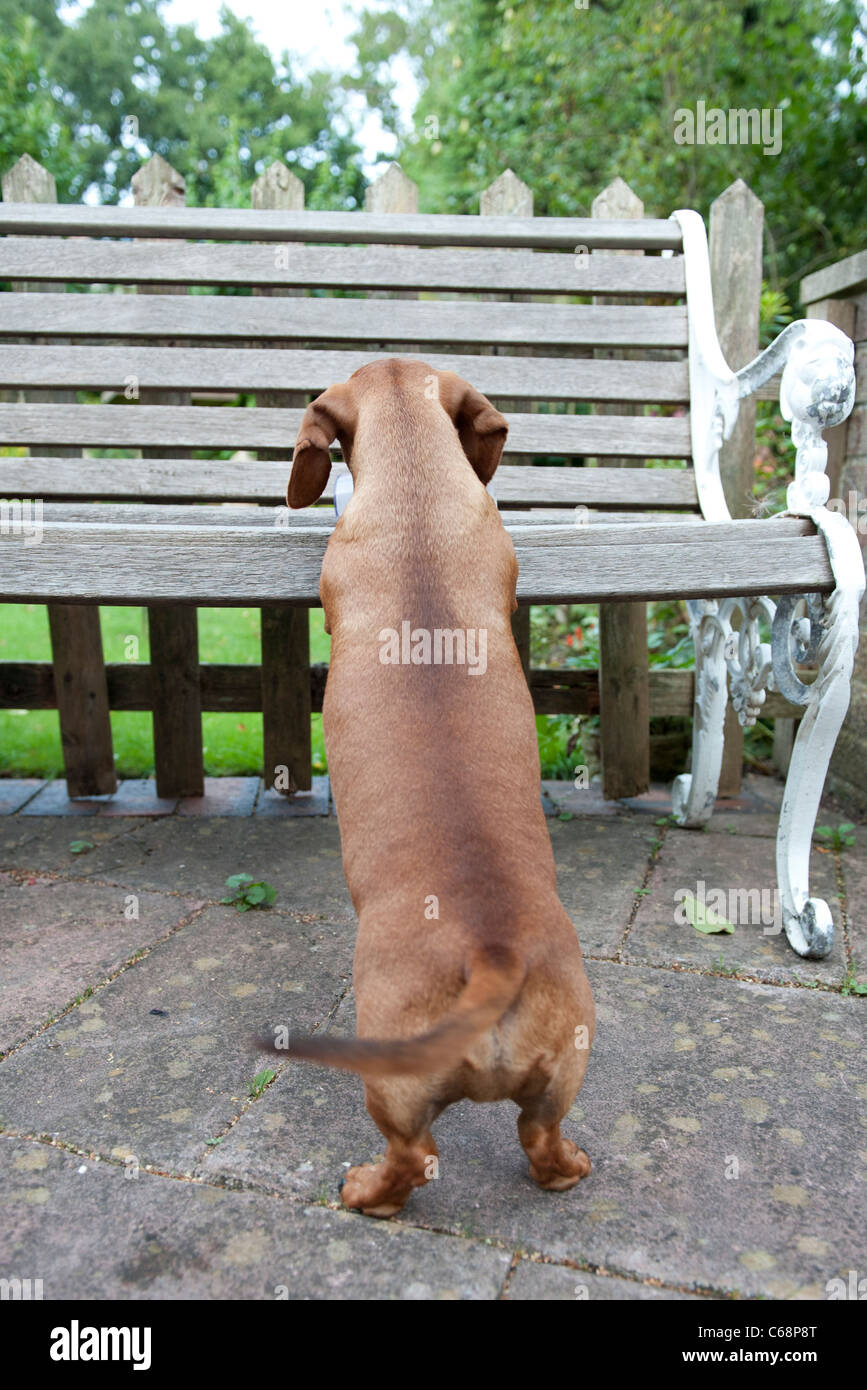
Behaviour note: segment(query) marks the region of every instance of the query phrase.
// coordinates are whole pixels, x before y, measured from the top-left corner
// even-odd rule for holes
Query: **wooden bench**
[[[320,706],[325,670],[309,667],[307,608],[317,604],[320,564],[335,516],[327,507],[290,515],[283,504],[291,451],[306,400],[369,360],[400,353],[458,372],[507,410],[511,433],[494,489],[517,548],[520,604],[688,599],[696,655],[692,772],[674,782],[675,818],[685,826],[701,827],[713,810],[721,765],[727,685],[742,724],[753,723],[769,689],[783,709],[804,711],[789,772],[776,847],[784,927],[796,952],[817,957],[830,951],[833,927],[828,905],[808,895],[809,846],[827,765],[847,704],[864,570],[856,535],[842,516],[828,509],[822,428],[845,419],[853,400],[852,343],[828,323],[802,320],[740,373],[728,369],[716,340],[705,229],[696,212],[677,212],[669,219],[625,220],[18,204],[0,204],[0,279],[17,287],[0,298],[0,445],[27,446],[31,456],[0,459],[0,601],[49,604],[53,663],[0,663],[0,706],[58,707],[70,795],[109,794],[115,787],[109,709],[153,709],[157,792],[168,797],[202,793],[202,710],[263,710],[265,781],[290,792],[310,787],[310,712]],[[786,514],[763,520],[731,520],[719,477],[718,450],[736,422],[739,401],[783,370],[782,405],[799,452]],[[262,608],[262,668],[199,665],[196,607],[240,605]],[[103,663],[97,604],[148,606],[150,665]],[[529,674],[538,711],[593,709],[588,672],[535,672]],[[86,458],[83,449],[141,450],[141,457]],[[233,287],[235,294],[184,293],[191,287]],[[103,393],[100,405],[77,402],[84,390]],[[611,467],[623,458],[663,467]],[[257,461],[230,457],[237,450],[256,451]],[[819,667],[811,684],[800,668]]]

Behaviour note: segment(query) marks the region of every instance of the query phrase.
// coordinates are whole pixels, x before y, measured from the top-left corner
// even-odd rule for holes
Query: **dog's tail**
[[[291,1056],[373,1077],[393,1075],[431,1073],[457,1061],[476,1037],[497,1022],[515,1000],[526,977],[526,962],[507,946],[491,945],[476,950],[471,959],[468,980],[452,1011],[427,1033],[404,1039],[342,1039],[327,1035],[313,1036],[293,1035],[283,1044],[270,1037],[256,1038],[257,1047],[275,1057]]]

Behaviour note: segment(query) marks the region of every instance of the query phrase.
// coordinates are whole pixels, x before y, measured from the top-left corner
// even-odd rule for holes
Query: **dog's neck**
[[[426,409],[419,409],[418,401],[406,402],[402,395],[397,394],[366,410],[356,426],[350,466],[353,482],[353,497],[374,509],[380,518],[393,512],[401,517],[436,514],[445,508],[453,514],[462,501],[473,510],[482,505],[483,489],[460,444],[455,428],[436,401],[425,402]]]

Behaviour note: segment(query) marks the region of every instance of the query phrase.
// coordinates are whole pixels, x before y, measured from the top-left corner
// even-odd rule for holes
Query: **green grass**
[[[0,775],[52,777],[61,774],[63,768],[57,711],[0,710]],[[204,713],[203,718],[204,765],[207,775],[254,775],[262,772],[262,717],[260,713],[240,714]],[[199,649],[201,662],[256,664],[260,661],[260,620],[259,609],[199,609]],[[51,661],[47,611],[40,605],[0,605],[0,661]],[[112,712],[111,721],[117,771],[121,777],[152,776],[154,765],[151,715],[146,712]],[[149,661],[147,614],[143,608],[101,608],[103,647],[106,662]],[[328,661],[330,641],[324,631],[322,611],[314,608],[310,621],[310,649],[312,662]],[[326,766],[320,715],[314,715],[312,733],[314,772],[323,772]]]

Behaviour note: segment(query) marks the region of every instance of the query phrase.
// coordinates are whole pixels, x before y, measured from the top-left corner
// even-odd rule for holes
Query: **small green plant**
[[[94,843],[88,840],[75,840],[70,843],[69,849],[72,854],[77,855],[86,853],[95,848]]]
[[[739,968],[736,963],[727,964],[724,960],[722,951],[718,958],[713,962],[712,967],[713,973],[725,976],[733,976],[737,974]]]
[[[862,982],[857,979],[856,974],[856,965],[854,961],[845,972],[841,986],[841,994],[847,996],[851,994],[858,996],[867,996],[867,982]]]
[[[836,827],[826,826],[818,826],[815,831],[815,838],[824,842],[837,852],[841,852],[855,843],[854,836],[855,825],[850,822],[845,822]]]
[[[642,897],[648,895],[651,891],[649,887],[639,887],[632,890],[635,896]]]
[[[206,1141],[206,1146],[216,1146],[222,1143],[225,1136],[221,1136],[216,1138],[210,1139]]]
[[[267,907],[273,904],[277,896],[276,888],[264,881],[254,881],[252,877],[244,872],[230,876],[226,881],[226,886],[232,890],[231,894],[220,899],[221,903],[235,906],[240,911],[244,912],[257,907]]]
[[[264,1091],[269,1084],[274,1080],[276,1074],[272,1069],[265,1068],[254,1076],[248,1087],[248,1092],[251,1097],[258,1098]]]

